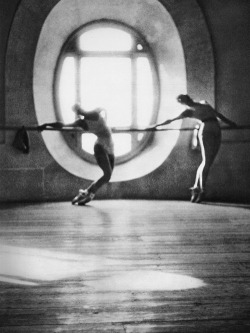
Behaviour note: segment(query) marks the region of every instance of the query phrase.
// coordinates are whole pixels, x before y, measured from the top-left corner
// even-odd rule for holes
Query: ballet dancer
[[[41,131],[45,130],[47,127],[60,129],[64,128],[69,127],[81,128],[84,132],[92,133],[96,135],[97,139],[94,145],[94,155],[98,165],[102,169],[103,173],[102,177],[96,181],[92,182],[90,186],[86,189],[80,189],[78,195],[72,199],[72,204],[80,205],[84,205],[90,201],[94,198],[96,193],[104,184],[108,183],[111,177],[114,167],[115,160],[114,151],[114,145],[111,130],[106,122],[106,111],[101,108],[97,108],[91,111],[86,111],[81,108],[79,104],[75,104],[72,109],[77,115],[77,120],[72,123],[65,124],[59,121],[58,122],[48,123],[38,126],[38,130]]]
[[[199,128],[197,132],[198,141],[200,146],[202,159],[201,163],[198,168],[196,174],[194,185],[190,188],[191,192],[191,202],[199,203],[205,198],[205,187],[209,171],[214,160],[219,150],[221,142],[221,130],[218,118],[232,127],[238,127],[236,123],[230,120],[214,109],[211,105],[206,102],[196,102],[188,95],[181,94],[177,98],[178,102],[188,107],[188,108],[175,118],[167,120],[161,123],[149,127],[155,129],[160,126],[169,124],[174,121],[186,118],[195,118],[199,123]]]

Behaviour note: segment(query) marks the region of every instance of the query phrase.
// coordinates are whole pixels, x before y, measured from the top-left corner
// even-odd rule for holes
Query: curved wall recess
[[[53,93],[51,89],[56,62],[63,44],[70,34],[80,26],[89,22],[104,18],[123,22],[141,33],[151,45],[158,64],[161,88],[161,93],[159,119],[163,119],[167,112],[170,116],[176,113],[177,106],[175,102],[175,97],[179,91],[186,91],[185,63],[180,38],[176,27],[170,15],[158,1],[152,1],[132,0],[127,2],[114,0],[109,1],[108,7],[105,1],[92,0],[90,5],[89,1],[62,0],[55,6],[46,19],[39,38],[34,65],[34,96],[38,122],[55,121],[55,115],[53,101]],[[176,142],[177,133],[166,133],[156,133],[153,143],[137,156],[126,163],[116,166],[111,181],[121,181],[141,177],[151,172],[164,162]],[[62,167],[74,174],[83,178],[95,179],[100,171],[98,166],[94,166],[83,160],[66,145],[60,133],[44,132],[43,136],[47,147],[51,154]],[[158,17],[156,21],[152,18]],[[171,143],[166,146],[166,142]]]
[[[38,3],[34,4],[34,0],[22,0],[14,20],[11,31],[6,60],[6,83],[7,87],[6,104],[9,120],[17,119],[13,112],[19,104],[20,116],[35,106],[36,117],[39,124],[56,120],[53,99],[53,88],[54,72],[59,54],[64,43],[68,36],[82,25],[86,23],[104,18],[123,22],[141,33],[151,46],[157,63],[160,82],[160,100],[158,122],[174,116],[180,112],[180,107],[176,102],[176,96],[180,93],[193,92],[193,87],[197,87],[196,95],[207,99],[213,103],[213,75],[214,71],[212,51],[209,37],[202,14],[195,0],[185,1],[129,0],[109,0],[108,3],[102,0],[45,0],[42,4]],[[165,161],[176,143],[178,136],[178,132],[171,131],[156,133],[153,143],[139,155],[127,163],[117,166],[112,177],[112,181],[122,181],[141,177],[153,171]],[[57,162],[71,174],[87,179],[93,179],[100,175],[99,168],[83,160],[70,149],[59,132],[43,132],[43,139],[50,153]],[[195,65],[196,75],[192,77],[192,70]],[[184,16],[186,25],[181,21]],[[28,72],[23,76],[24,68]],[[206,74],[206,81],[202,80]],[[33,29],[30,29],[31,20]],[[12,89],[16,94],[11,93]]]

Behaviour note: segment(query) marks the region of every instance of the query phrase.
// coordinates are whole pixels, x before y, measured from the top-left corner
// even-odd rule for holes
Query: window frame
[[[148,60],[151,69],[153,92],[153,106],[149,125],[153,124],[157,121],[160,99],[160,83],[157,63],[153,51],[141,33],[129,26],[121,22],[113,20],[102,19],[89,22],[81,26],[69,36],[63,45],[58,56],[54,73],[53,88],[53,100],[57,121],[63,121],[59,103],[59,85],[61,69],[65,58],[71,56],[75,58],[76,64],[76,81],[77,90],[76,93],[76,101],[79,96],[79,87],[80,61],[83,56],[102,56],[104,55],[116,57],[129,57],[132,61],[132,86],[136,87],[136,72],[135,68],[136,58],[138,54],[145,55]],[[103,27],[112,27],[130,33],[134,40],[134,48],[130,51],[82,51],[78,45],[77,41],[80,35],[98,26]],[[153,140],[154,136],[154,132],[144,132],[144,136],[141,141],[135,140],[136,135],[139,135],[140,132],[131,132],[132,147],[130,152],[120,156],[116,156],[116,164],[122,164],[132,159],[145,149]],[[83,159],[93,164],[96,164],[95,156],[82,149],[82,135],[85,134],[78,131],[72,132],[64,132],[62,134],[69,147],[77,153]],[[134,88],[132,91],[132,122],[131,127],[137,127],[135,120],[137,111],[136,110],[136,93]],[[135,49],[138,44],[144,45],[142,50]]]

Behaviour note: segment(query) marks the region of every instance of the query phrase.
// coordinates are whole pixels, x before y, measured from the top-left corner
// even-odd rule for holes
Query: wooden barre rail
[[[113,127],[115,128],[111,128],[111,129],[113,133],[134,132],[150,132],[171,131],[192,131],[196,128],[195,127],[189,128],[191,127],[181,128],[159,128],[155,129],[149,128],[143,128],[117,127]],[[18,130],[23,127],[27,131],[39,131],[38,127],[36,126],[0,126],[0,131],[14,131]],[[72,127],[66,127],[64,128],[47,128],[43,130],[46,131],[51,131],[70,132],[86,132],[80,128]],[[236,127],[224,126],[220,128],[223,130],[245,130],[250,129],[250,125],[240,125]]]

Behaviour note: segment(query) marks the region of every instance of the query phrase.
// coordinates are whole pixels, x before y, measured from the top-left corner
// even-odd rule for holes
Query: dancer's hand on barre
[[[172,122],[172,120],[166,120],[165,122],[154,125],[149,127],[149,129],[156,129],[161,126],[166,125]]]
[[[150,130],[152,129],[153,130],[157,128],[157,125],[152,125],[150,126],[149,126],[145,129]]]
[[[148,130],[154,130],[155,128],[155,130],[159,127],[165,125],[166,125],[172,122],[172,120],[166,120],[165,122],[153,125],[147,127]]]
[[[47,128],[48,127],[54,128],[56,129],[60,129],[64,127],[64,124],[61,122],[55,122],[53,123],[45,123],[41,125],[38,126],[37,129],[40,133],[41,132]]]
[[[45,124],[37,126],[37,130],[40,132],[41,132],[46,129],[47,125]]]

